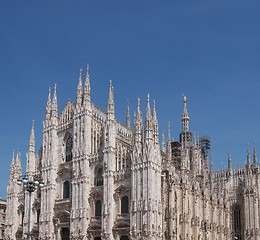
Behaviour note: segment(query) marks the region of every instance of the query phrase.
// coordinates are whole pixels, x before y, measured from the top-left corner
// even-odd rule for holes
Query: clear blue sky
[[[260,102],[259,96],[260,84],[260,1],[250,0],[229,0],[181,1],[173,0],[155,1],[151,0],[133,1],[89,1],[85,0],[69,1],[0,1],[0,79],[1,83],[0,94],[1,98],[0,131],[0,197],[5,198],[13,149],[19,148],[22,153],[22,166],[24,172],[32,120],[35,119],[36,149],[40,148],[42,140],[42,122],[44,118],[49,86],[53,87],[57,83],[58,104],[60,113],[69,98],[75,101],[80,67],[86,73],[86,64],[90,64],[90,72],[92,101],[105,110],[108,96],[109,80],[112,78],[115,94],[116,118],[125,123],[126,103],[129,97],[132,122],[137,103],[137,97],[141,97],[141,106],[144,113],[146,106],[146,94],[150,92],[150,98],[156,100],[160,134],[167,128],[167,123],[171,120],[171,132],[177,140],[181,127],[181,116],[183,108],[182,93],[186,94],[191,128],[202,136],[207,134],[211,139],[215,171],[222,164],[227,165],[228,148],[230,147],[233,167],[237,166],[237,161],[243,164],[246,159],[247,144],[249,141],[252,154],[254,141],[260,150],[259,134]]]

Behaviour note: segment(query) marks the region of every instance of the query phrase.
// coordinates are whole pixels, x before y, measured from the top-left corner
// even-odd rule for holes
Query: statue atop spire
[[[127,112],[126,121],[126,125],[127,129],[130,129],[131,128],[130,123],[130,118],[129,103],[129,98],[127,101]]]
[[[77,91],[77,95],[76,102],[79,107],[82,103],[83,92],[82,79],[81,75],[82,73],[82,69],[80,69],[79,83],[78,84]]]
[[[187,99],[185,95],[183,94],[184,110],[182,117],[182,121],[183,125],[182,124],[183,130],[183,132],[188,132],[189,130],[189,116],[187,111],[187,107],[186,103]]]
[[[90,84],[89,73],[89,66],[87,63],[87,70],[85,83],[84,88],[84,103],[87,104],[85,103],[90,102],[91,92]]]
[[[187,110],[187,104],[186,106],[187,99],[185,95],[183,93],[184,110],[182,116],[182,132],[180,134],[180,142],[182,143],[183,147],[191,147],[192,145],[192,134],[189,130],[189,116]]]

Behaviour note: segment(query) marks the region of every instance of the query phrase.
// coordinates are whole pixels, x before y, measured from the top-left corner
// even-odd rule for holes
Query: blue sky
[[[44,118],[49,86],[53,89],[57,82],[59,113],[69,99],[75,100],[80,67],[86,72],[86,64],[90,64],[91,95],[93,102],[105,110],[108,96],[109,80],[112,79],[115,93],[116,118],[125,123],[127,97],[130,101],[131,121],[137,105],[137,97],[141,97],[141,106],[144,113],[146,106],[146,94],[150,92],[150,98],[156,100],[157,113],[160,135],[163,129],[167,130],[167,123],[171,120],[171,132],[177,140],[181,127],[181,115],[183,110],[182,93],[186,94],[191,130],[201,135],[208,135],[211,139],[215,170],[227,164],[228,148],[230,147],[233,167],[237,166],[238,160],[242,165],[246,159],[247,144],[249,141],[252,154],[254,141],[259,148],[260,86],[260,27],[260,1],[253,0],[183,1],[172,0],[158,1],[149,0],[135,1],[89,1],[85,0],[69,1],[0,1],[0,79],[1,83],[0,94],[1,98],[0,131],[0,197],[5,198],[13,149],[19,148],[22,154],[22,166],[24,171],[32,120],[35,119],[36,149],[40,148],[42,140],[42,122]]]

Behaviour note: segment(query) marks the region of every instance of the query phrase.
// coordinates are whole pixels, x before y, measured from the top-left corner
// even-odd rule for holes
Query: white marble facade
[[[154,240],[165,239],[188,240],[217,239],[221,240],[240,239],[259,239],[259,170],[255,148],[252,161],[248,150],[247,163],[243,168],[232,169],[230,153],[228,159],[228,169],[213,173],[212,157],[209,165],[207,152],[202,143],[189,130],[189,117],[186,104],[186,97],[184,97],[184,111],[181,119],[183,128],[178,142],[171,140],[169,124],[167,144],[163,133],[161,148],[159,144],[159,136],[155,105],[150,110],[150,100],[148,95],[144,124],[139,99],[132,130],[130,124],[129,103],[127,107],[126,125],[116,120],[114,104],[114,91],[111,81],[110,84],[107,111],[104,111],[91,102],[89,73],[88,68],[84,88],[80,72],[76,103],[69,100],[59,116],[58,111],[56,85],[52,100],[50,91],[46,109],[46,118],[43,123],[43,143],[39,152],[35,154],[34,125],[32,129],[27,157],[26,174],[30,176],[38,175],[44,180],[44,187],[32,194],[32,201],[29,209],[28,193],[24,193],[22,187],[17,185],[17,181],[22,175],[20,154],[12,159],[9,183],[7,189],[6,239],[23,239],[28,231],[28,213],[31,208],[30,230],[31,238],[44,240],[51,239],[61,240],[74,239],[88,239],[92,240],[107,239],[123,240],[132,239],[150,239]]]

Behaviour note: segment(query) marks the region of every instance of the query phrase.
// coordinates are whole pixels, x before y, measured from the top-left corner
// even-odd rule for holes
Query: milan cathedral
[[[209,239],[228,240],[233,239],[244,240],[249,239],[256,240],[260,239],[259,222],[260,207],[259,196],[259,169],[255,146],[251,161],[249,146],[245,166],[232,169],[230,151],[227,158],[228,168],[217,172],[213,172],[213,159],[208,153],[210,145],[209,139],[196,137],[189,129],[189,116],[186,103],[186,97],[184,96],[184,110],[181,118],[182,130],[178,141],[172,140],[169,123],[167,141],[163,133],[160,147],[155,101],[153,101],[151,110],[149,94],[147,98],[147,105],[144,120],[142,116],[140,98],[138,101],[132,130],[130,122],[129,103],[127,104],[126,125],[116,120],[113,87],[110,80],[107,110],[102,110],[91,101],[91,93],[89,71],[87,67],[86,79],[83,87],[81,69],[77,90],[76,103],[69,100],[59,116],[56,87],[52,98],[50,89],[46,107],[46,116],[43,122],[43,141],[39,153],[35,152],[34,124],[31,131],[25,175],[28,179],[37,177],[43,181],[43,186],[29,194],[17,181],[22,178],[21,159],[20,153],[13,154],[10,171],[10,177],[7,189],[7,202],[5,239],[12,240],[17,239],[66,240],[70,239],[109,240],[145,239],[158,240],[204,240]]]

